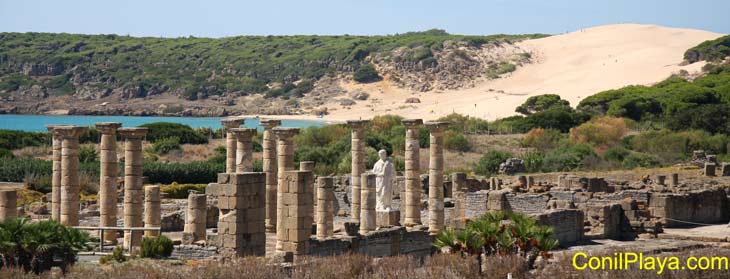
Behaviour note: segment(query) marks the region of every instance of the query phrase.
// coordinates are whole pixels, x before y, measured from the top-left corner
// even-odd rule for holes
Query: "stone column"
[[[218,242],[219,252],[224,256],[264,256],[266,239],[264,222],[265,212],[265,184],[266,174],[248,172],[244,173],[229,174],[223,173],[218,175],[218,183],[209,184],[206,188],[206,194],[217,198],[219,211],[218,226]]]
[[[721,176],[730,176],[730,163],[722,163],[721,166]]]
[[[714,163],[705,163],[704,166],[704,175],[707,176],[715,176],[716,170],[716,164]]]
[[[160,186],[155,185],[155,186],[150,185],[144,188],[145,197],[144,216],[144,227],[148,228],[157,227],[161,227],[161,207]],[[145,237],[158,237],[160,232],[156,231],[145,231],[144,234]]]
[[[205,194],[188,194],[188,203],[183,235],[183,244],[191,244],[197,241],[204,240],[206,239],[207,198]]]
[[[666,175],[657,175],[657,184],[660,185],[664,186],[665,185]]]
[[[278,127],[273,129],[274,134],[277,139],[277,202],[277,214],[278,218],[276,220],[277,236],[280,231],[279,229],[282,225],[283,217],[285,214],[286,210],[283,206],[283,193],[288,193],[288,189],[285,189],[288,185],[285,179],[286,172],[294,170],[294,149],[293,136],[299,133],[299,128],[286,128]],[[277,251],[282,249],[283,242],[277,240],[276,247]],[[310,196],[310,202],[312,200]]]
[[[252,128],[232,128],[229,130],[237,142],[236,147],[236,173],[253,172],[253,148],[252,137],[256,135],[256,129]]]
[[[317,192],[316,193],[317,200],[316,205],[316,214],[315,218],[316,228],[316,235],[318,239],[322,240],[333,236],[334,200],[334,177],[318,177],[316,187]]]
[[[312,171],[314,170],[315,162],[313,161],[301,161],[300,164],[300,171]]]
[[[467,190],[466,179],[467,177],[465,173],[452,173],[452,183],[454,206],[452,215],[455,219],[453,223],[455,228],[459,228],[461,229],[465,228],[466,210],[466,194]]]
[[[535,180],[533,176],[528,176],[526,177],[527,181],[527,185],[526,189],[528,189],[534,186],[535,186]]]
[[[60,197],[61,175],[62,167],[61,163],[62,159],[62,141],[60,133],[54,129],[55,127],[63,125],[48,125],[46,126],[52,137],[52,183],[51,206],[51,220],[60,221]]]
[[[369,172],[361,174],[361,201],[360,222],[359,233],[363,235],[376,229],[376,179],[377,175]]]
[[[361,194],[361,175],[365,170],[365,156],[364,152],[365,148],[365,126],[370,122],[367,120],[348,120],[347,123],[351,128],[351,174],[350,178],[351,190],[351,218],[353,222],[359,222],[360,218],[361,202],[360,192]]]
[[[143,227],[143,221],[144,202],[142,161],[143,161],[142,142],[148,131],[148,128],[142,127],[133,127],[131,128],[121,128],[117,131],[125,141],[125,158],[124,197],[123,201],[124,211],[123,219],[125,227]],[[136,247],[141,245],[142,232],[126,232],[124,235],[124,247],[132,246]]]
[[[119,173],[118,167],[117,146],[117,129],[123,125],[117,122],[103,122],[101,123],[96,123],[96,128],[101,132],[99,159],[101,164],[100,169],[100,181],[98,195],[100,216],[99,227],[117,227],[117,180]],[[103,240],[116,243],[118,231],[104,231]]]
[[[295,256],[302,255],[306,255],[310,238],[313,219],[309,213],[309,209],[312,205],[312,186],[314,181],[312,172],[302,171],[285,171],[281,180],[278,195],[284,198],[279,200],[280,209],[278,217],[279,223],[277,227],[277,241],[276,250],[278,251],[291,253]]]
[[[671,178],[671,186],[674,187],[680,186],[679,185],[679,174],[677,173],[672,173]]]
[[[420,208],[421,204],[420,171],[420,156],[419,129],[423,122],[421,119],[407,119],[402,121],[403,125],[406,127],[405,148],[405,214],[404,225],[410,227],[421,224]]]
[[[436,235],[443,231],[445,218],[444,207],[444,177],[443,179],[444,167],[443,151],[444,143],[444,134],[445,130],[448,126],[448,122],[429,122],[424,125],[429,129],[430,133],[429,164],[429,231],[431,235]]]
[[[240,127],[244,123],[245,119],[233,118],[222,119],[221,122],[223,127],[227,129],[226,136],[226,173],[235,173],[236,171],[237,142],[236,138],[234,134],[231,129]]]
[[[281,124],[280,120],[270,120],[260,120],[260,125],[264,128],[262,144],[263,150],[263,171],[266,176],[266,181],[265,185],[266,189],[266,196],[265,200],[266,204],[265,225],[267,232],[276,232],[277,194],[277,167],[276,144],[276,139],[272,129]]]
[[[87,127],[69,126],[59,126],[54,129],[58,130],[62,139],[61,160],[61,177],[60,200],[61,202],[59,219],[61,224],[72,226],[78,226],[79,222],[80,200],[79,193],[80,195],[79,168],[79,138],[80,134],[88,129]]]
[[[10,219],[18,217],[17,214],[17,194],[16,190],[2,190],[0,193],[0,223]]]

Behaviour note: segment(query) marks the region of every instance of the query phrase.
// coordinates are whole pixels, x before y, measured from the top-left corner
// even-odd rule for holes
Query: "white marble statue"
[[[388,159],[386,150],[380,150],[378,154],[380,158],[373,167],[372,172],[377,175],[376,180],[376,211],[392,211],[392,191],[395,172],[392,162]]]

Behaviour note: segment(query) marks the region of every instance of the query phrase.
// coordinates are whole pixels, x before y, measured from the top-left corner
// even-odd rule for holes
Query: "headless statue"
[[[395,171],[392,162],[388,159],[386,150],[380,150],[378,153],[380,158],[373,167],[372,172],[377,175],[376,178],[376,211],[392,211],[392,195],[393,179],[395,175]]]

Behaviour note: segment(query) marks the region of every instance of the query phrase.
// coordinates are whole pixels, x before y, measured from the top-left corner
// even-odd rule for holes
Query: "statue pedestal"
[[[389,211],[376,211],[376,221],[377,227],[386,227],[399,226],[400,216],[400,211],[398,210],[391,210]]]

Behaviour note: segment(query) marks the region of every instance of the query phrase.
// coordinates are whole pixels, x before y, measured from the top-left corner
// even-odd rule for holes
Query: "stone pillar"
[[[299,170],[302,171],[312,171],[314,170],[315,162],[313,161],[301,161]]]
[[[436,235],[443,231],[445,218],[444,205],[444,177],[443,179],[444,165],[443,153],[444,141],[443,137],[445,130],[448,126],[448,122],[429,122],[424,125],[430,130],[429,165],[429,234]]]
[[[278,127],[273,129],[274,134],[277,139],[277,195],[277,217],[276,221],[277,235],[282,230],[278,230],[282,225],[283,220],[286,210],[283,206],[283,193],[288,193],[288,185],[285,179],[286,172],[294,170],[294,149],[293,136],[299,133],[299,128],[286,128]],[[276,250],[282,250],[283,241],[277,241],[276,246]],[[310,204],[312,199],[310,195]],[[311,221],[309,225],[311,226]]]
[[[364,152],[365,148],[365,126],[370,122],[367,120],[350,120],[346,122],[351,127],[351,174],[350,178],[351,190],[351,218],[353,222],[359,222],[360,218],[361,202],[360,192],[361,194],[361,175],[365,170],[365,156]]]
[[[276,232],[277,194],[277,167],[276,144],[276,139],[272,129],[281,124],[281,120],[268,120],[260,120],[260,125],[264,128],[262,144],[263,150],[263,171],[266,176],[266,196],[265,200],[266,204],[265,225],[267,232]]]
[[[359,223],[360,221],[359,233],[363,235],[376,229],[376,179],[377,175],[369,172],[361,174],[361,206]]]
[[[454,201],[453,215],[452,215],[455,219],[453,223],[455,228],[461,229],[465,228],[466,214],[465,216],[466,208],[466,194],[467,190],[466,179],[467,177],[465,173],[453,173],[452,176],[453,201]]]
[[[125,227],[143,227],[144,194],[142,189],[143,183],[142,163],[143,159],[142,146],[142,142],[148,131],[148,128],[142,127],[134,127],[130,128],[121,128],[117,131],[125,141],[125,155],[124,200],[123,199],[124,212],[123,219]],[[142,232],[124,233],[124,247],[135,246],[141,246]]]
[[[528,185],[527,181],[527,177],[523,175],[519,175],[521,176],[518,176],[518,185],[520,189],[526,189]]]
[[[278,216],[280,221],[277,227],[277,240],[276,251],[289,252],[295,256],[307,254],[313,221],[313,217],[309,213],[309,209],[312,205],[312,186],[314,181],[312,172],[302,171],[285,171],[282,177],[278,195],[284,197],[278,201],[281,209]]]
[[[155,185],[155,186],[150,185],[144,188],[145,197],[144,216],[144,227],[148,228],[157,227],[161,227],[161,207],[160,186]],[[158,237],[160,232],[156,231],[145,231],[144,234],[145,237]]]
[[[88,129],[86,127],[68,126],[59,126],[54,129],[58,130],[62,138],[61,161],[61,177],[60,200],[61,202],[59,219],[61,224],[72,226],[78,226],[79,222],[80,200],[79,193],[80,195],[79,168],[79,135]]]
[[[236,173],[253,172],[253,148],[252,137],[256,135],[256,129],[252,128],[232,128],[228,131],[232,134],[236,141]]]
[[[679,174],[677,173],[673,173],[671,177],[671,186],[674,187],[680,186],[679,185]]]
[[[16,190],[2,190],[0,193],[0,223],[10,219],[18,217],[17,214],[17,194]]]
[[[334,178],[330,177],[318,177],[316,187],[317,192],[316,193],[317,200],[316,205],[316,214],[315,218],[316,226],[316,235],[318,239],[322,240],[333,236],[334,197]]]
[[[421,204],[420,171],[420,156],[419,129],[423,122],[421,119],[407,119],[402,121],[403,125],[406,127],[405,148],[405,214],[404,225],[410,227],[421,224],[420,208]]]
[[[660,185],[664,186],[665,185],[666,175],[657,175],[657,184]]]
[[[231,129],[240,127],[244,123],[245,119],[229,118],[221,120],[221,122],[223,127],[227,130],[226,135],[226,173],[235,173],[236,171],[237,142],[236,138],[234,134]]]
[[[498,181],[496,177],[490,177],[490,190],[499,190],[499,186]]]
[[[201,240],[205,240],[206,238],[207,199],[205,194],[188,194],[188,203],[183,235],[183,244],[190,244]]]
[[[218,245],[220,253],[224,256],[264,256],[266,239],[264,222],[265,212],[265,186],[266,174],[249,172],[245,173],[228,174],[224,173],[218,175],[218,183],[209,184],[206,188],[206,194],[217,198],[219,211],[218,228]]]
[[[119,173],[117,151],[117,129],[123,125],[117,122],[103,122],[101,123],[96,123],[96,128],[100,131],[101,136],[99,152],[100,168],[100,181],[98,195],[100,219],[99,224],[100,227],[117,227],[117,180]],[[103,240],[116,243],[118,231],[104,231]]]
[[[730,176],[730,163],[722,163],[721,166],[721,176]]]
[[[704,168],[704,175],[707,176],[715,176],[716,170],[716,164],[714,163],[705,163]]]
[[[532,187],[533,186],[535,186],[535,180],[533,176],[528,176],[526,177],[527,181],[527,186],[526,188],[528,189]]]
[[[51,220],[60,221],[60,208],[61,204],[60,197],[60,191],[62,175],[61,176],[62,168],[62,139],[60,133],[54,128],[61,125],[48,125],[46,126],[52,137],[52,183],[51,206]]]

